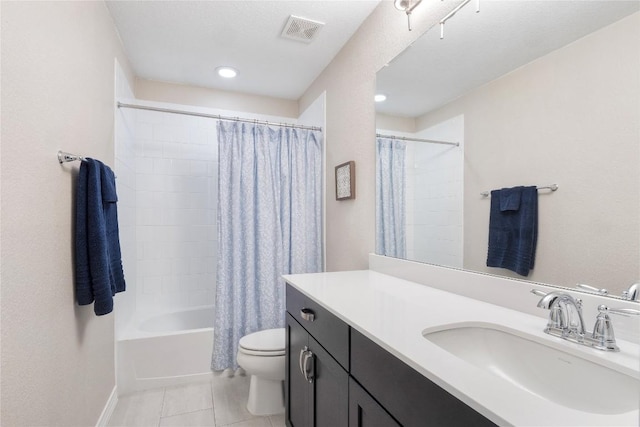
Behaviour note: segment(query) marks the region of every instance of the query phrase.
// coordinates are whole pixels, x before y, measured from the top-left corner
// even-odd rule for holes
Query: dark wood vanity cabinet
[[[309,426],[324,427],[335,427],[348,426],[348,373],[291,315],[287,313],[286,326],[287,340],[288,344],[286,362],[286,411],[287,425],[294,427],[305,427]]]
[[[285,386],[286,424],[290,427],[328,427],[467,426],[491,426],[493,423],[381,347],[287,284],[286,341],[287,345]]]
[[[375,343],[354,329],[351,329],[351,368],[350,375],[380,403],[402,426],[495,426],[492,422]]]
[[[351,377],[349,380],[349,427],[400,427],[401,425],[393,419],[391,415],[365,390]]]
[[[293,427],[346,427],[348,423],[348,402],[349,326],[319,305],[287,285],[286,338],[287,342],[285,387],[286,419],[287,425]]]
[[[287,348],[285,360],[286,369],[285,374],[285,394],[286,418],[288,426],[310,426],[312,417],[310,409],[310,402],[311,398],[310,385],[302,372],[304,352],[308,345],[309,334],[288,314],[286,316],[286,348]]]

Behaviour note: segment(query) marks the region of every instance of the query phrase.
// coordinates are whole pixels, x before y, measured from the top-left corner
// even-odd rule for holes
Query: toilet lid
[[[285,349],[285,328],[279,328],[277,329],[271,329],[259,331],[245,336],[240,339],[239,343],[240,349],[248,350],[252,353],[254,352],[277,353],[283,353]]]

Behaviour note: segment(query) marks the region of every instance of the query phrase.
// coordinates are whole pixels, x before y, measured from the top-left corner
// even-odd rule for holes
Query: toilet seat
[[[256,332],[242,337],[239,342],[239,351],[245,354],[250,355],[266,357],[273,356],[280,356],[285,355],[285,331],[282,327],[277,329],[269,329]]]

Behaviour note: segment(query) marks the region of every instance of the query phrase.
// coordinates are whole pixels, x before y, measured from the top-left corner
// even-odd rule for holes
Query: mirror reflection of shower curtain
[[[212,369],[216,371],[237,367],[236,357],[239,339],[243,336],[260,330],[284,327],[285,299],[283,274],[309,273],[322,271],[322,132],[281,127],[276,128],[250,123],[218,121],[219,158],[218,223],[218,261]]]
[[[394,140],[386,138],[376,138],[376,145],[376,254],[402,258],[406,258],[406,213],[405,184],[406,180],[405,165],[406,142],[399,140]]]

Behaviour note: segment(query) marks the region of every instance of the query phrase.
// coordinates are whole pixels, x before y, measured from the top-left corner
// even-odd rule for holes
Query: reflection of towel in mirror
[[[95,301],[94,308],[95,315],[103,315],[113,311],[113,294],[126,290],[121,259],[116,202],[115,176],[109,167],[94,159],[86,159],[81,165],[77,179],[75,236],[76,298],[80,305],[86,305]]]
[[[517,187],[509,189],[493,190],[491,194],[491,202],[489,226],[489,239],[487,261],[487,266],[505,268],[513,271],[523,276],[527,276],[534,265],[537,238],[538,216],[538,200],[537,189],[534,185],[529,187]],[[519,207],[515,206],[519,198]],[[505,197],[501,197],[504,191]]]

